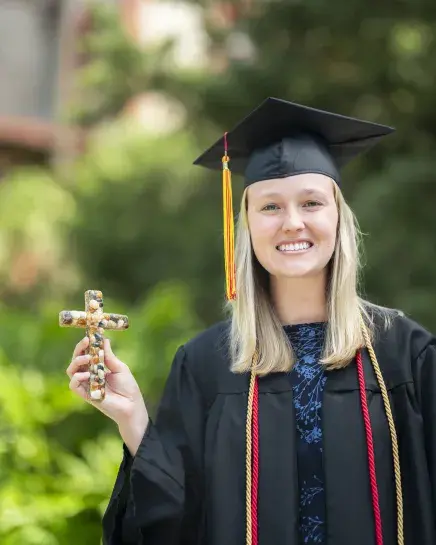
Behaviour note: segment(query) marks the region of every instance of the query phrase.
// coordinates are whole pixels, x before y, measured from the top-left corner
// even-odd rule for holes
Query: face
[[[334,195],[333,182],[329,177],[319,174],[303,174],[285,178],[256,182],[249,187],[247,196],[248,204],[247,208],[249,228],[254,252],[261,265],[273,276],[290,278],[313,277],[324,273],[335,249],[338,220],[338,212]]]

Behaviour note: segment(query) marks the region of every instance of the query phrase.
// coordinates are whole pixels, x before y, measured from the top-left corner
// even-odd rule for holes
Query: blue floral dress
[[[325,335],[325,323],[313,323],[285,326],[285,330],[296,354],[297,361],[290,374],[290,379],[292,384],[297,430],[297,453],[300,496],[300,540],[303,545],[316,545],[325,544],[325,505],[322,448],[322,426],[321,421],[322,395],[326,380],[326,374],[319,362],[323,348]]]

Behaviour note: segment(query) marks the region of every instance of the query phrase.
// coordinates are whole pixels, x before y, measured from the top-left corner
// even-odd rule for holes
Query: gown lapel
[[[343,370],[329,372],[324,392],[323,405],[323,451],[326,499],[327,545],[375,545],[375,532],[369,476],[366,439],[359,393],[356,365],[354,361]],[[368,354],[363,350],[362,355],[366,386],[366,390],[373,436],[379,497],[383,528],[384,545],[394,545],[395,541],[393,482],[393,470],[390,449],[390,436],[381,396]]]
[[[323,397],[322,415],[324,480],[326,508],[326,545],[375,545],[375,532],[369,476],[367,449],[355,360],[344,369],[328,372]],[[258,519],[259,523],[259,545],[295,545],[299,543],[299,494],[296,427],[292,390],[288,374],[278,373],[259,379],[259,412],[260,458]],[[366,391],[373,435],[380,507],[382,516],[384,545],[395,545],[395,498],[390,436],[381,395],[368,354],[363,350],[362,355],[366,386]]]
[[[295,419],[292,390],[288,375],[284,373],[279,373],[259,379],[259,425],[260,443],[259,500],[258,506],[259,524],[259,545],[290,545],[299,543],[298,530],[299,516],[299,494],[297,460],[297,445]]]

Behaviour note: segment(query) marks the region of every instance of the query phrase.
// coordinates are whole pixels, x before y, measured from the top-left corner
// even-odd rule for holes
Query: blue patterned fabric
[[[297,448],[298,470],[300,493],[300,540],[303,545],[325,545],[325,502],[322,451],[322,425],[321,421],[322,395],[326,380],[326,374],[319,362],[324,344],[325,332],[325,323],[313,323],[285,326],[285,330],[296,354],[297,361],[290,374],[290,379],[292,384],[297,430]]]

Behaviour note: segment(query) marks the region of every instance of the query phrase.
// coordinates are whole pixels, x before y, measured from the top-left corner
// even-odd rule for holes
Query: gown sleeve
[[[424,434],[426,454],[428,465],[433,503],[432,507],[433,509],[434,520],[436,521],[436,338],[433,337],[419,355],[417,359],[417,366],[421,412],[422,413]]]
[[[109,503],[103,518],[103,545],[185,545],[197,543],[202,515],[201,509],[203,493],[202,474],[204,403],[196,381],[187,364],[186,350],[182,347],[176,353],[154,423],[150,421],[136,455],[132,457],[124,444],[124,455]]]

